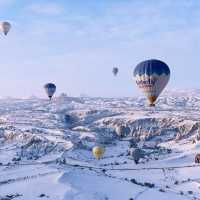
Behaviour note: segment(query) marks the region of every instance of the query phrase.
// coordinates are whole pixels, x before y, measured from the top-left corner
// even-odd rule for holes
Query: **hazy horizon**
[[[28,97],[34,95],[40,97],[45,97],[45,93],[43,89],[43,85],[48,82],[54,82],[57,86],[56,97],[61,93],[66,93],[70,96],[77,96],[84,94],[91,96],[115,97],[128,96],[134,96],[141,94],[137,88],[133,79],[133,69],[140,62],[146,59],[153,58],[161,59],[168,64],[171,70],[171,79],[166,89],[170,90],[174,88],[200,88],[199,77],[200,68],[198,67],[200,47],[199,39],[200,29],[200,2],[195,1],[179,0],[174,1],[170,0],[162,1],[145,0],[141,1],[125,0],[108,0],[97,1],[89,0],[81,1],[57,0],[59,1],[38,0],[33,2],[12,0],[0,0],[1,21],[8,21],[12,24],[12,28],[7,37],[0,35],[0,56],[1,61],[0,74],[1,74],[0,85],[1,97]],[[119,73],[117,77],[112,76],[112,68],[116,66],[119,67]]]

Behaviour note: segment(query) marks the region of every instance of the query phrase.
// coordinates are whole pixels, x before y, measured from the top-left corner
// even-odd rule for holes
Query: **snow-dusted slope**
[[[122,200],[170,199],[200,199],[200,167],[194,163],[195,156],[200,150],[200,94],[198,90],[178,92],[166,92],[158,101],[157,108],[149,108],[146,104],[146,100],[140,97],[134,98],[74,98],[62,96],[51,101],[34,98],[25,100],[19,99],[0,99],[0,199],[17,199],[30,200],[34,199],[71,200]],[[106,150],[102,159],[98,161],[93,158],[91,150],[96,144],[104,146]]]

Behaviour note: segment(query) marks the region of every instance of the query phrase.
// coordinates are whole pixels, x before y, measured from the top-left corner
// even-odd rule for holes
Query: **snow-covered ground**
[[[146,100],[140,97],[134,98],[76,98],[61,96],[50,101],[36,98],[28,99],[0,99],[0,200],[9,200],[13,199],[26,200],[44,199],[55,200],[145,200],[153,199],[168,200],[200,199],[200,165],[194,163],[195,155],[200,152],[200,94],[198,90],[178,92],[167,92],[159,99],[156,108],[149,108],[146,104]],[[91,150],[96,145],[103,145],[106,151],[103,158],[98,161],[92,156]],[[122,127],[121,138],[118,134],[118,127]],[[140,163],[134,163],[137,156]]]

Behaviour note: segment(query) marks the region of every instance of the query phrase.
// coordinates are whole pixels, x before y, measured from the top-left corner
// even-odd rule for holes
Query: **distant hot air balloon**
[[[50,100],[51,100],[52,97],[56,91],[56,85],[52,83],[48,83],[46,84],[45,84],[44,88]]]
[[[7,35],[11,28],[11,24],[8,22],[0,22],[0,30],[5,34],[3,35]]]
[[[200,154],[197,154],[195,157],[195,163],[200,163]]]
[[[118,74],[119,70],[118,68],[114,67],[112,71],[115,76]]]
[[[153,59],[149,60],[147,60],[142,62],[137,65],[134,71],[134,78],[135,76],[137,86],[143,91],[150,103],[150,106],[155,106],[155,104],[154,104],[160,94],[163,90],[167,84],[169,80],[170,76],[170,70],[168,66],[163,62],[159,60]]]
[[[116,134],[120,137],[126,136],[130,134],[131,130],[128,126],[117,126],[115,129]]]
[[[95,146],[94,148],[93,146],[92,152],[94,157],[99,160],[103,155],[105,151],[103,147],[99,146]]]

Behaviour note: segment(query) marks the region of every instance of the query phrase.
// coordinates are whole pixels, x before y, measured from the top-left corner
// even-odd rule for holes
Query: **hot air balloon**
[[[48,83],[46,84],[45,84],[44,88],[50,100],[51,100],[52,97],[56,91],[56,85],[52,83]]]
[[[153,59],[149,60],[147,60],[142,62],[137,65],[134,71],[134,78],[135,76],[137,86],[143,91],[150,103],[150,106],[155,106],[155,104],[154,104],[158,97],[161,93],[167,84],[169,80],[170,76],[170,70],[168,66],[163,62],[159,60]]]
[[[118,73],[119,71],[119,69],[118,68],[114,67],[112,71],[115,77]]]
[[[115,129],[116,134],[120,137],[122,137],[126,136],[130,134],[131,130],[128,126],[117,126]]]
[[[5,34],[3,35],[7,35],[11,28],[11,24],[8,22],[0,22],[0,27],[1,31]]]
[[[200,163],[200,154],[197,154],[195,157],[195,163]]]
[[[92,152],[94,157],[99,160],[103,155],[105,151],[103,147],[99,146],[95,146],[94,148],[93,146]]]

